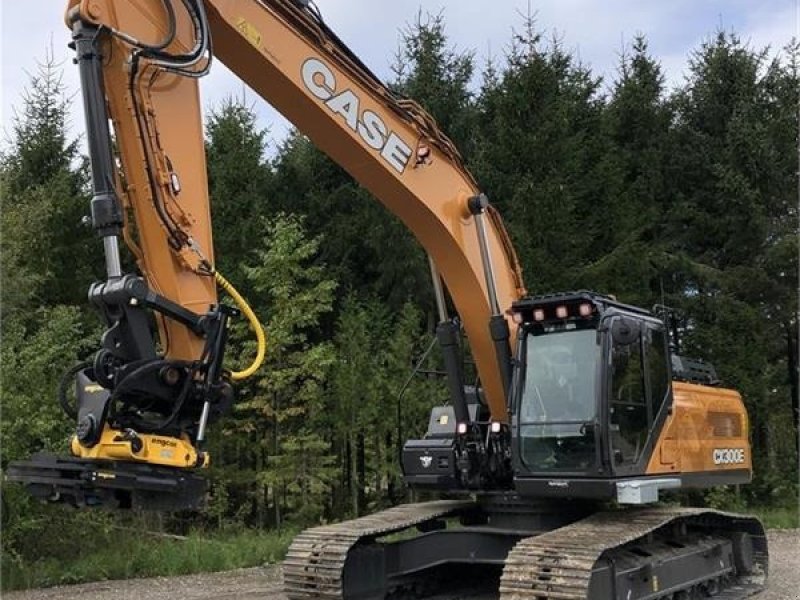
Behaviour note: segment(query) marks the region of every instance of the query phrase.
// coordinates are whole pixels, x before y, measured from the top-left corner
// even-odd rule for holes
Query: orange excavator
[[[69,456],[39,455],[12,465],[6,475],[40,498],[77,505],[170,510],[202,507],[206,494],[206,430],[236,403],[235,383],[257,371],[267,346],[258,318],[214,264],[198,82],[218,58],[270,103],[405,224],[428,253],[440,322],[437,329],[451,401],[433,409],[425,438],[406,441],[402,461],[406,483],[440,499],[400,506],[366,517],[307,530],[294,540],[283,566],[286,593],[291,599],[380,598],[403,593],[418,594],[433,582],[454,584],[458,567],[497,576],[501,599],[675,600],[701,597],[744,598],[765,586],[768,556],[764,528],[754,517],[656,504],[667,491],[748,482],[752,472],[747,415],[738,392],[720,387],[712,366],[680,356],[667,312],[652,313],[590,291],[528,296],[514,250],[500,219],[451,142],[421,106],[390,91],[327,26],[311,0],[69,0],[66,16],[81,82],[93,186],[90,221],[103,242],[107,278],[90,286],[89,296],[108,326],[95,355],[66,374],[58,395],[76,425]],[[259,347],[253,364],[239,372],[224,363],[228,324],[241,313],[249,320]],[[460,355],[465,334],[477,368],[480,385],[466,386]],[[123,271],[120,238],[135,258],[135,272]],[[233,297],[239,311],[218,302],[218,288]],[[445,293],[449,293],[459,317],[448,316]],[[77,402],[67,402],[66,389],[75,382]]]

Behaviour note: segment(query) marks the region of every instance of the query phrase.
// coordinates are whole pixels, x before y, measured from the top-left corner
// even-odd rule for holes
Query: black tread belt
[[[594,566],[604,553],[643,537],[665,526],[680,525],[682,521],[688,525],[710,525],[721,530],[743,528],[756,537],[764,537],[764,530],[756,519],[738,515],[703,509],[657,507],[626,511],[598,513],[564,527],[519,541],[508,555],[500,582],[500,600],[587,600]],[[745,598],[761,590],[766,579],[767,557],[765,547],[755,549],[754,556],[757,574],[742,577],[721,594],[720,598]]]
[[[343,600],[343,576],[345,564],[349,550],[362,539],[389,534],[435,519],[448,516],[460,510],[475,507],[474,501],[441,500],[424,503],[401,505],[375,514],[333,525],[321,526],[306,530],[297,536],[290,547],[283,563],[284,589],[289,600],[327,599]]]

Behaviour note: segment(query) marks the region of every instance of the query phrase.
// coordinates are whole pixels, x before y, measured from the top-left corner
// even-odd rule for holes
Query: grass
[[[234,534],[215,534],[209,537],[196,533],[183,540],[157,538],[121,532],[118,545],[74,557],[70,560],[45,559],[30,563],[15,560],[4,553],[2,560],[2,590],[31,588],[103,580],[158,576],[169,576],[201,572],[210,572],[255,566],[280,561],[284,556],[295,532],[264,532],[242,531]]]
[[[771,507],[754,507],[747,510],[760,518],[762,522],[767,529],[789,529],[800,528],[800,510],[796,507],[773,508]]]

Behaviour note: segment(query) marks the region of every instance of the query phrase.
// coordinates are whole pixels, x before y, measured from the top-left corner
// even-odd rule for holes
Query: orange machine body
[[[646,470],[648,475],[665,474],[679,474],[687,476],[690,482],[692,473],[703,474],[707,485],[725,482],[735,473],[745,474],[748,482],[752,471],[752,459],[748,436],[748,417],[740,394],[734,390],[674,381],[672,410],[661,430]]]

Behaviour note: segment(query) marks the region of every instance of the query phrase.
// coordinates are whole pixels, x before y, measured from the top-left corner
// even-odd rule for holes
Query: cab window
[[[633,463],[637,461],[642,451],[647,437],[649,426],[641,337],[628,344],[614,342],[612,349],[610,415],[610,436],[616,464]]]
[[[640,459],[650,432],[668,396],[670,387],[665,335],[662,327],[651,323],[641,323],[640,334],[634,339],[622,343],[612,339],[611,383],[609,408],[610,414],[610,438],[615,465],[633,465]]]
[[[650,389],[650,403],[651,421],[656,419],[668,395],[669,389],[669,374],[667,363],[666,341],[664,330],[653,326],[649,326],[646,330],[645,348]]]

